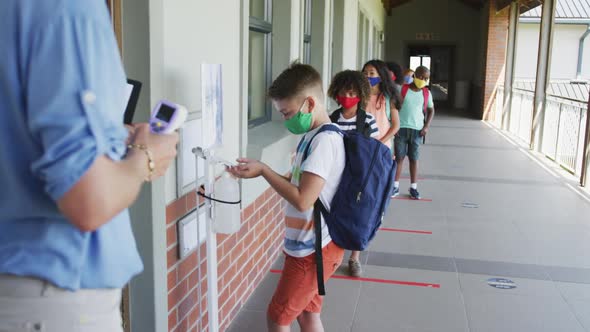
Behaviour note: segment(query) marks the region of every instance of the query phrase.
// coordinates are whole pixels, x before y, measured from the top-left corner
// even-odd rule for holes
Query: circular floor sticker
[[[467,202],[463,202],[462,205],[463,208],[469,208],[474,209],[479,208],[479,205],[477,203]]]
[[[508,279],[502,278],[492,278],[487,280],[488,285],[495,288],[502,289],[513,289],[517,287],[515,283],[512,281]]]

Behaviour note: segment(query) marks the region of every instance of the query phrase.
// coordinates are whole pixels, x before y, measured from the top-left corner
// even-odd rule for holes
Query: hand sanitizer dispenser
[[[216,181],[214,185],[214,196],[215,200],[213,200],[214,216],[213,228],[216,233],[229,234],[235,233],[239,230],[241,225],[240,214],[240,190],[238,181],[227,172],[224,172],[221,178]]]

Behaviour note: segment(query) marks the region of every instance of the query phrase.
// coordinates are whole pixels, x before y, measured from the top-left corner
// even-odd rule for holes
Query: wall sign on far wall
[[[431,41],[435,41],[440,40],[440,35],[439,33],[425,32],[420,32],[415,34],[415,40]]]

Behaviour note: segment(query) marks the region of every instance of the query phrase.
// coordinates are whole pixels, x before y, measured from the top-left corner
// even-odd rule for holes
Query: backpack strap
[[[356,131],[361,134],[365,136],[369,133],[370,127],[368,130],[367,127],[366,120],[367,116],[366,112],[363,110],[359,108],[357,111],[356,126]]]
[[[423,90],[424,108],[423,106],[424,122],[425,125],[426,123],[427,111],[428,105],[428,101],[430,96],[430,92],[428,88],[424,87],[426,88],[421,89]],[[424,145],[426,141],[425,140],[426,136],[423,136],[423,143]]]
[[[409,84],[405,84],[402,86],[401,93],[402,99],[406,97],[408,91],[410,86]]]
[[[323,125],[318,131],[310,140],[305,150],[303,155],[302,162],[306,160],[309,154],[309,151],[311,147],[311,144],[314,138],[321,133],[326,131],[330,131],[339,133],[343,133],[342,132],[337,126],[329,125]],[[303,137],[300,143],[301,145],[304,139]]]
[[[314,204],[314,209],[313,213],[315,234],[315,256],[317,277],[318,291],[321,296],[325,295],[324,275],[323,266],[322,239],[321,214],[327,215],[328,213],[318,196],[318,198]],[[329,125],[323,125],[318,131],[310,140],[304,152],[302,163],[307,159],[313,139],[319,134],[326,131],[341,133],[341,131],[337,126]]]
[[[387,118],[391,123],[391,113],[390,102],[390,98],[386,95],[384,95],[385,101],[385,109],[387,117]]]
[[[323,263],[322,240],[322,232],[321,217],[322,211],[325,208],[318,197],[314,205],[313,215],[314,219],[315,239],[315,253],[316,269],[317,277],[318,293],[321,297],[325,295],[325,289],[324,274]]]
[[[424,103],[423,112],[426,117],[427,112],[429,96],[429,92],[430,92],[427,88],[423,88],[422,91],[423,91]]]
[[[332,123],[337,123],[339,119],[340,115],[342,111],[342,108],[341,108],[334,111],[330,114],[330,119]]]

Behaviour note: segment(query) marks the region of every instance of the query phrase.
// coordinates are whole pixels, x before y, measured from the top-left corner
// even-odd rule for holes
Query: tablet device
[[[135,111],[138,101],[142,85],[142,83],[136,80],[131,79],[127,79],[127,91],[126,91],[128,99],[127,104],[124,115],[124,124],[130,124],[132,123]]]

